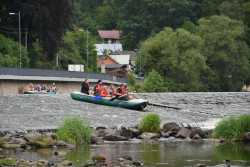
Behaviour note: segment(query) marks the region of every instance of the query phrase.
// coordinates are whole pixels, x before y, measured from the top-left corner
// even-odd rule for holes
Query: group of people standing
[[[40,85],[40,84],[35,85],[35,86],[31,83],[29,84],[27,89],[30,91],[45,92],[57,92],[58,90],[57,86],[56,86],[54,82],[52,85],[53,86],[48,86],[48,88],[45,84],[41,86]]]
[[[112,83],[108,89],[108,87],[104,85],[104,87],[102,84],[102,80],[98,80],[97,84],[92,88],[93,87],[89,87],[89,81],[88,79],[84,79],[86,80],[82,83],[81,92],[89,95],[100,96],[105,97],[103,98],[108,98],[122,100],[128,101],[133,99],[133,96],[130,95],[128,90],[128,86],[123,84],[119,85],[119,86],[115,91],[115,87]]]

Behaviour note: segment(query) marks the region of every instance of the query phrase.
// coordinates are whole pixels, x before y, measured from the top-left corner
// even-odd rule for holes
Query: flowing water
[[[58,127],[67,116],[77,116],[89,121],[92,127],[105,126],[103,127],[119,126],[131,127],[139,124],[141,118],[150,112],[154,112],[159,114],[162,120],[162,124],[169,122],[176,122],[183,126],[199,126],[205,129],[213,128],[220,119],[235,115],[250,114],[250,92],[237,92],[233,93],[148,93],[134,94],[135,98],[142,98],[147,100],[151,103],[161,104],[166,107],[148,106],[142,112],[87,103],[72,100],[68,94],[54,95],[0,95],[0,136],[7,133],[18,134],[22,134],[33,131],[42,130],[52,131]],[[23,149],[9,150],[0,150],[0,156],[7,156],[19,158],[23,157],[27,160],[35,161],[41,159],[46,159],[52,162],[59,161],[66,157],[68,160],[73,161],[75,165],[79,165],[91,160],[91,157],[98,154],[103,154],[106,158],[106,163],[110,166],[116,164],[116,158],[126,155],[130,156],[136,161],[141,161],[144,166],[192,166],[199,163],[209,166],[227,166],[228,163],[232,166],[250,166],[250,146],[241,144],[220,144],[207,141],[199,141],[168,139],[161,139],[159,140],[134,140],[126,142],[106,142],[101,145],[93,145],[72,150],[66,149],[52,148],[21,150]],[[55,155],[57,151],[59,155]]]

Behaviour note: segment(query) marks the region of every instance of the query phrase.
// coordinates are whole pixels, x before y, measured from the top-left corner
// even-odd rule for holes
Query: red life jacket
[[[115,90],[112,88],[110,88],[112,91],[110,95],[115,95]]]
[[[102,89],[102,85],[98,84],[95,84],[95,87],[97,85],[96,89],[94,91],[95,95],[97,93],[101,93]]]
[[[123,96],[125,94],[125,90],[123,88],[119,87],[118,87],[116,91],[118,93],[122,94]],[[117,91],[119,89],[123,90],[120,92]]]
[[[101,96],[105,96],[103,97],[108,96],[108,91],[104,89],[101,91]]]

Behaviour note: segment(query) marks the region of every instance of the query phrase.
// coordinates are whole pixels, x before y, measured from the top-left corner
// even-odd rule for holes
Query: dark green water
[[[4,150],[0,151],[0,155],[15,157],[23,157],[27,160],[35,161],[41,159],[46,159],[52,162],[60,161],[64,157],[73,162],[74,165],[81,165],[87,162],[91,162],[91,158],[95,155],[102,154],[106,157],[106,163],[110,166],[117,164],[116,159],[125,155],[128,155],[132,157],[134,161],[139,161],[143,163],[143,166],[171,166],[175,167],[182,166],[193,166],[197,164],[204,164],[207,166],[226,166],[228,163],[232,166],[250,166],[250,143],[246,144],[239,143],[229,144],[221,144],[205,141],[180,141],[168,139],[169,140],[142,140],[144,141],[135,140],[124,142],[107,142],[102,145],[92,145],[78,148],[72,150],[55,148],[51,149],[46,148],[42,149],[32,149],[28,151],[9,151]],[[56,150],[60,155],[54,155]]]

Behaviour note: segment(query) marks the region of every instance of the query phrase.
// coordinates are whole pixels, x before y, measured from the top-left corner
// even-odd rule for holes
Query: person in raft
[[[58,89],[54,82],[53,83],[51,87],[51,91],[53,92],[57,92],[58,90]]]
[[[81,88],[81,92],[89,95],[93,95],[93,92],[89,89],[91,89],[89,86],[89,81],[87,77],[85,80],[81,85],[82,87]]]
[[[39,92],[41,92],[41,88],[39,83],[37,86],[36,84],[35,90]]]
[[[111,84],[108,92],[109,92],[109,94],[111,98],[115,98],[115,88],[113,84]]]
[[[28,90],[31,91],[35,91],[35,87],[31,82],[28,86]]]
[[[108,98],[110,98],[110,96],[107,89],[107,86],[103,86],[103,88],[100,95],[103,97]]]
[[[124,88],[125,95],[127,95],[129,100],[132,100],[133,98],[134,97],[130,95],[128,89],[128,85],[125,85]]]
[[[97,85],[96,83],[93,89],[94,90],[94,94],[95,96],[99,96],[103,88],[102,87],[102,80],[98,80],[98,81]]]
[[[128,95],[125,95],[124,84],[122,84],[117,88],[116,93],[116,99],[120,100],[127,101],[129,100]]]

